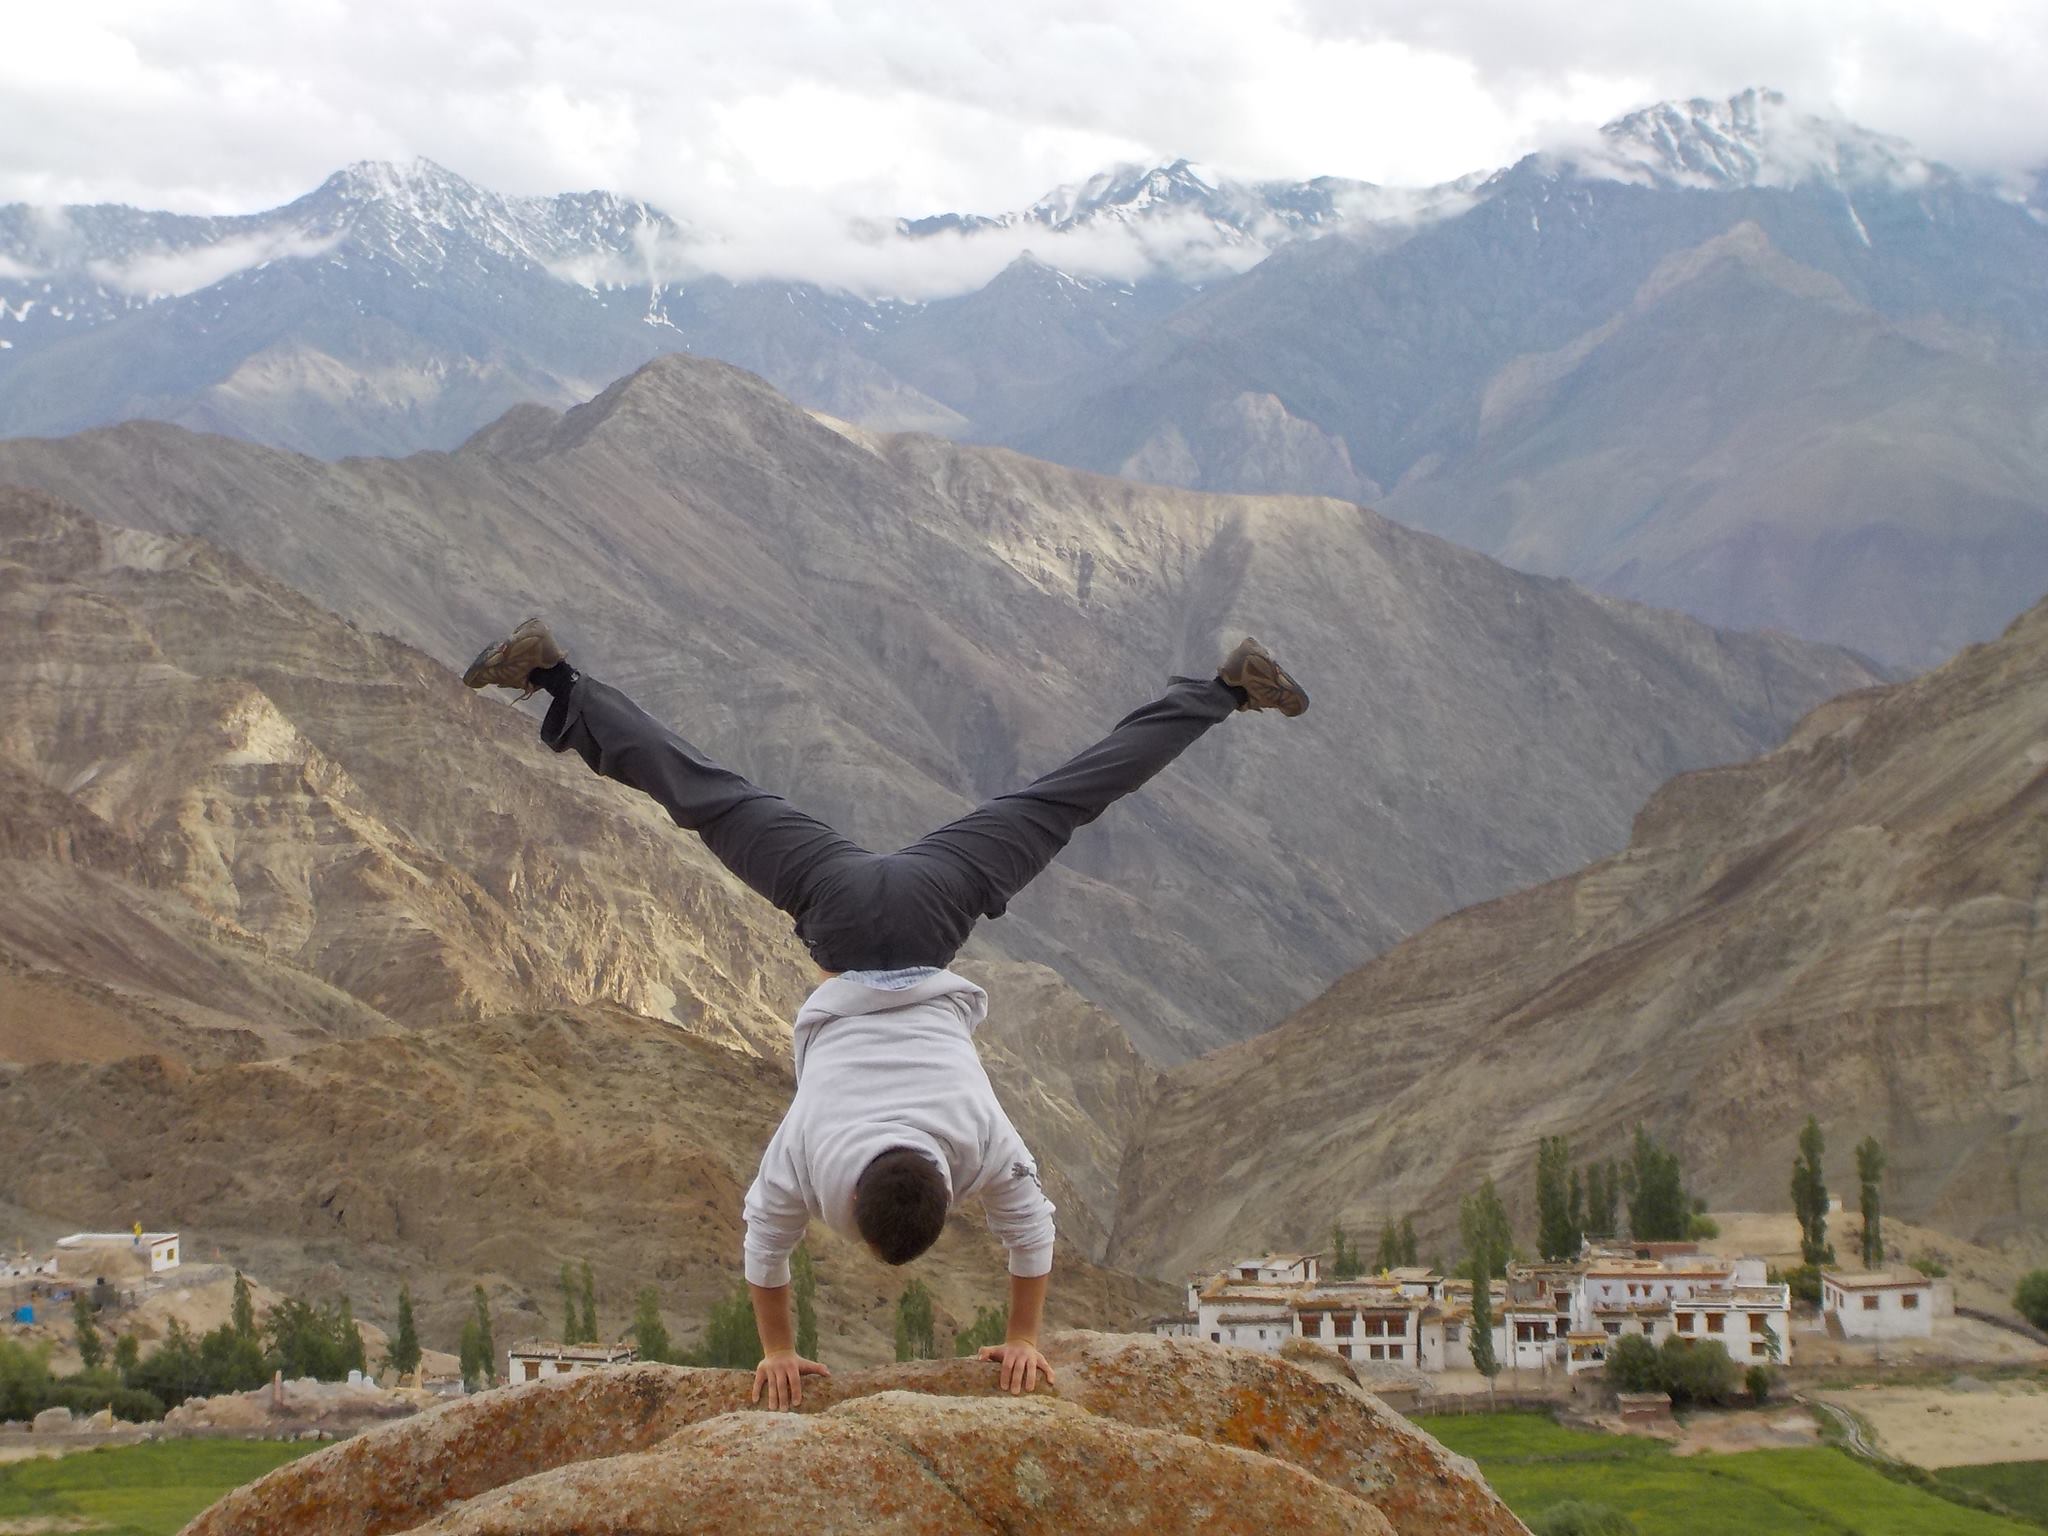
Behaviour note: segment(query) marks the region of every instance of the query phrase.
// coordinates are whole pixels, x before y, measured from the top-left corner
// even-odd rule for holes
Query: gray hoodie
[[[796,1095],[766,1150],[744,1204],[746,1277],[754,1286],[773,1287],[789,1283],[789,1259],[814,1215],[845,1236],[860,1240],[853,1216],[854,1185],[870,1160],[893,1147],[910,1147],[931,1158],[945,1176],[952,1202],[981,1197],[990,1229],[1008,1248],[1010,1273],[1026,1277],[1049,1273],[1054,1241],[1053,1206],[1041,1189],[1034,1160],[1000,1105],[972,1044],[972,1034],[987,1014],[987,996],[980,986],[942,969],[907,988],[883,991],[850,977],[829,978],[812,993],[798,1013],[794,1035]]]

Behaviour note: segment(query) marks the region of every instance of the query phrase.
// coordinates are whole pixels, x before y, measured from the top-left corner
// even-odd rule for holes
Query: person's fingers
[[[751,1395],[750,1402],[758,1404],[761,1398],[764,1381],[763,1372],[758,1369],[755,1374]]]
[[[983,1346],[978,1353],[978,1359],[983,1361],[1000,1360],[1004,1353],[998,1346]]]

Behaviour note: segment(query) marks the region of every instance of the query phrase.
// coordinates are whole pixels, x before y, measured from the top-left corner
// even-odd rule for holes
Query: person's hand
[[[979,1360],[998,1362],[1001,1367],[1001,1390],[1014,1394],[1022,1394],[1034,1391],[1041,1376],[1049,1385],[1053,1379],[1053,1369],[1035,1344],[1027,1341],[984,1347],[978,1353]]]
[[[797,1407],[802,1399],[802,1378],[807,1375],[830,1376],[829,1368],[819,1363],[803,1359],[792,1350],[768,1353],[757,1367],[750,1402],[760,1403],[766,1390],[768,1407],[776,1412]]]

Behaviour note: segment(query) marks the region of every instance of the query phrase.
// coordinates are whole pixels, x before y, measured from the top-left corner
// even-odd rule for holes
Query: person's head
[[[876,1156],[862,1172],[855,1186],[855,1220],[860,1234],[877,1256],[892,1265],[903,1265],[930,1249],[942,1232],[950,1201],[944,1176],[932,1160],[914,1149],[899,1146]]]

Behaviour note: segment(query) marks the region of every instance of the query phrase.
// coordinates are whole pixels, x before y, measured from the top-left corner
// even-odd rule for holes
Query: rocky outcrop
[[[234,1492],[188,1526],[187,1536],[373,1536],[410,1531],[529,1536],[597,1531],[709,1533],[766,1527],[934,1535],[979,1530],[1073,1536],[1112,1532],[1230,1533],[1244,1530],[1251,1510],[1260,1528],[1357,1536],[1512,1536],[1525,1530],[1471,1467],[1355,1387],[1275,1359],[1188,1341],[1082,1333],[1055,1336],[1049,1347],[1057,1384],[1026,1400],[1001,1396],[991,1367],[971,1360],[889,1367],[813,1382],[799,1414],[770,1414],[747,1406],[748,1374],[644,1365],[492,1392],[340,1444]]]

